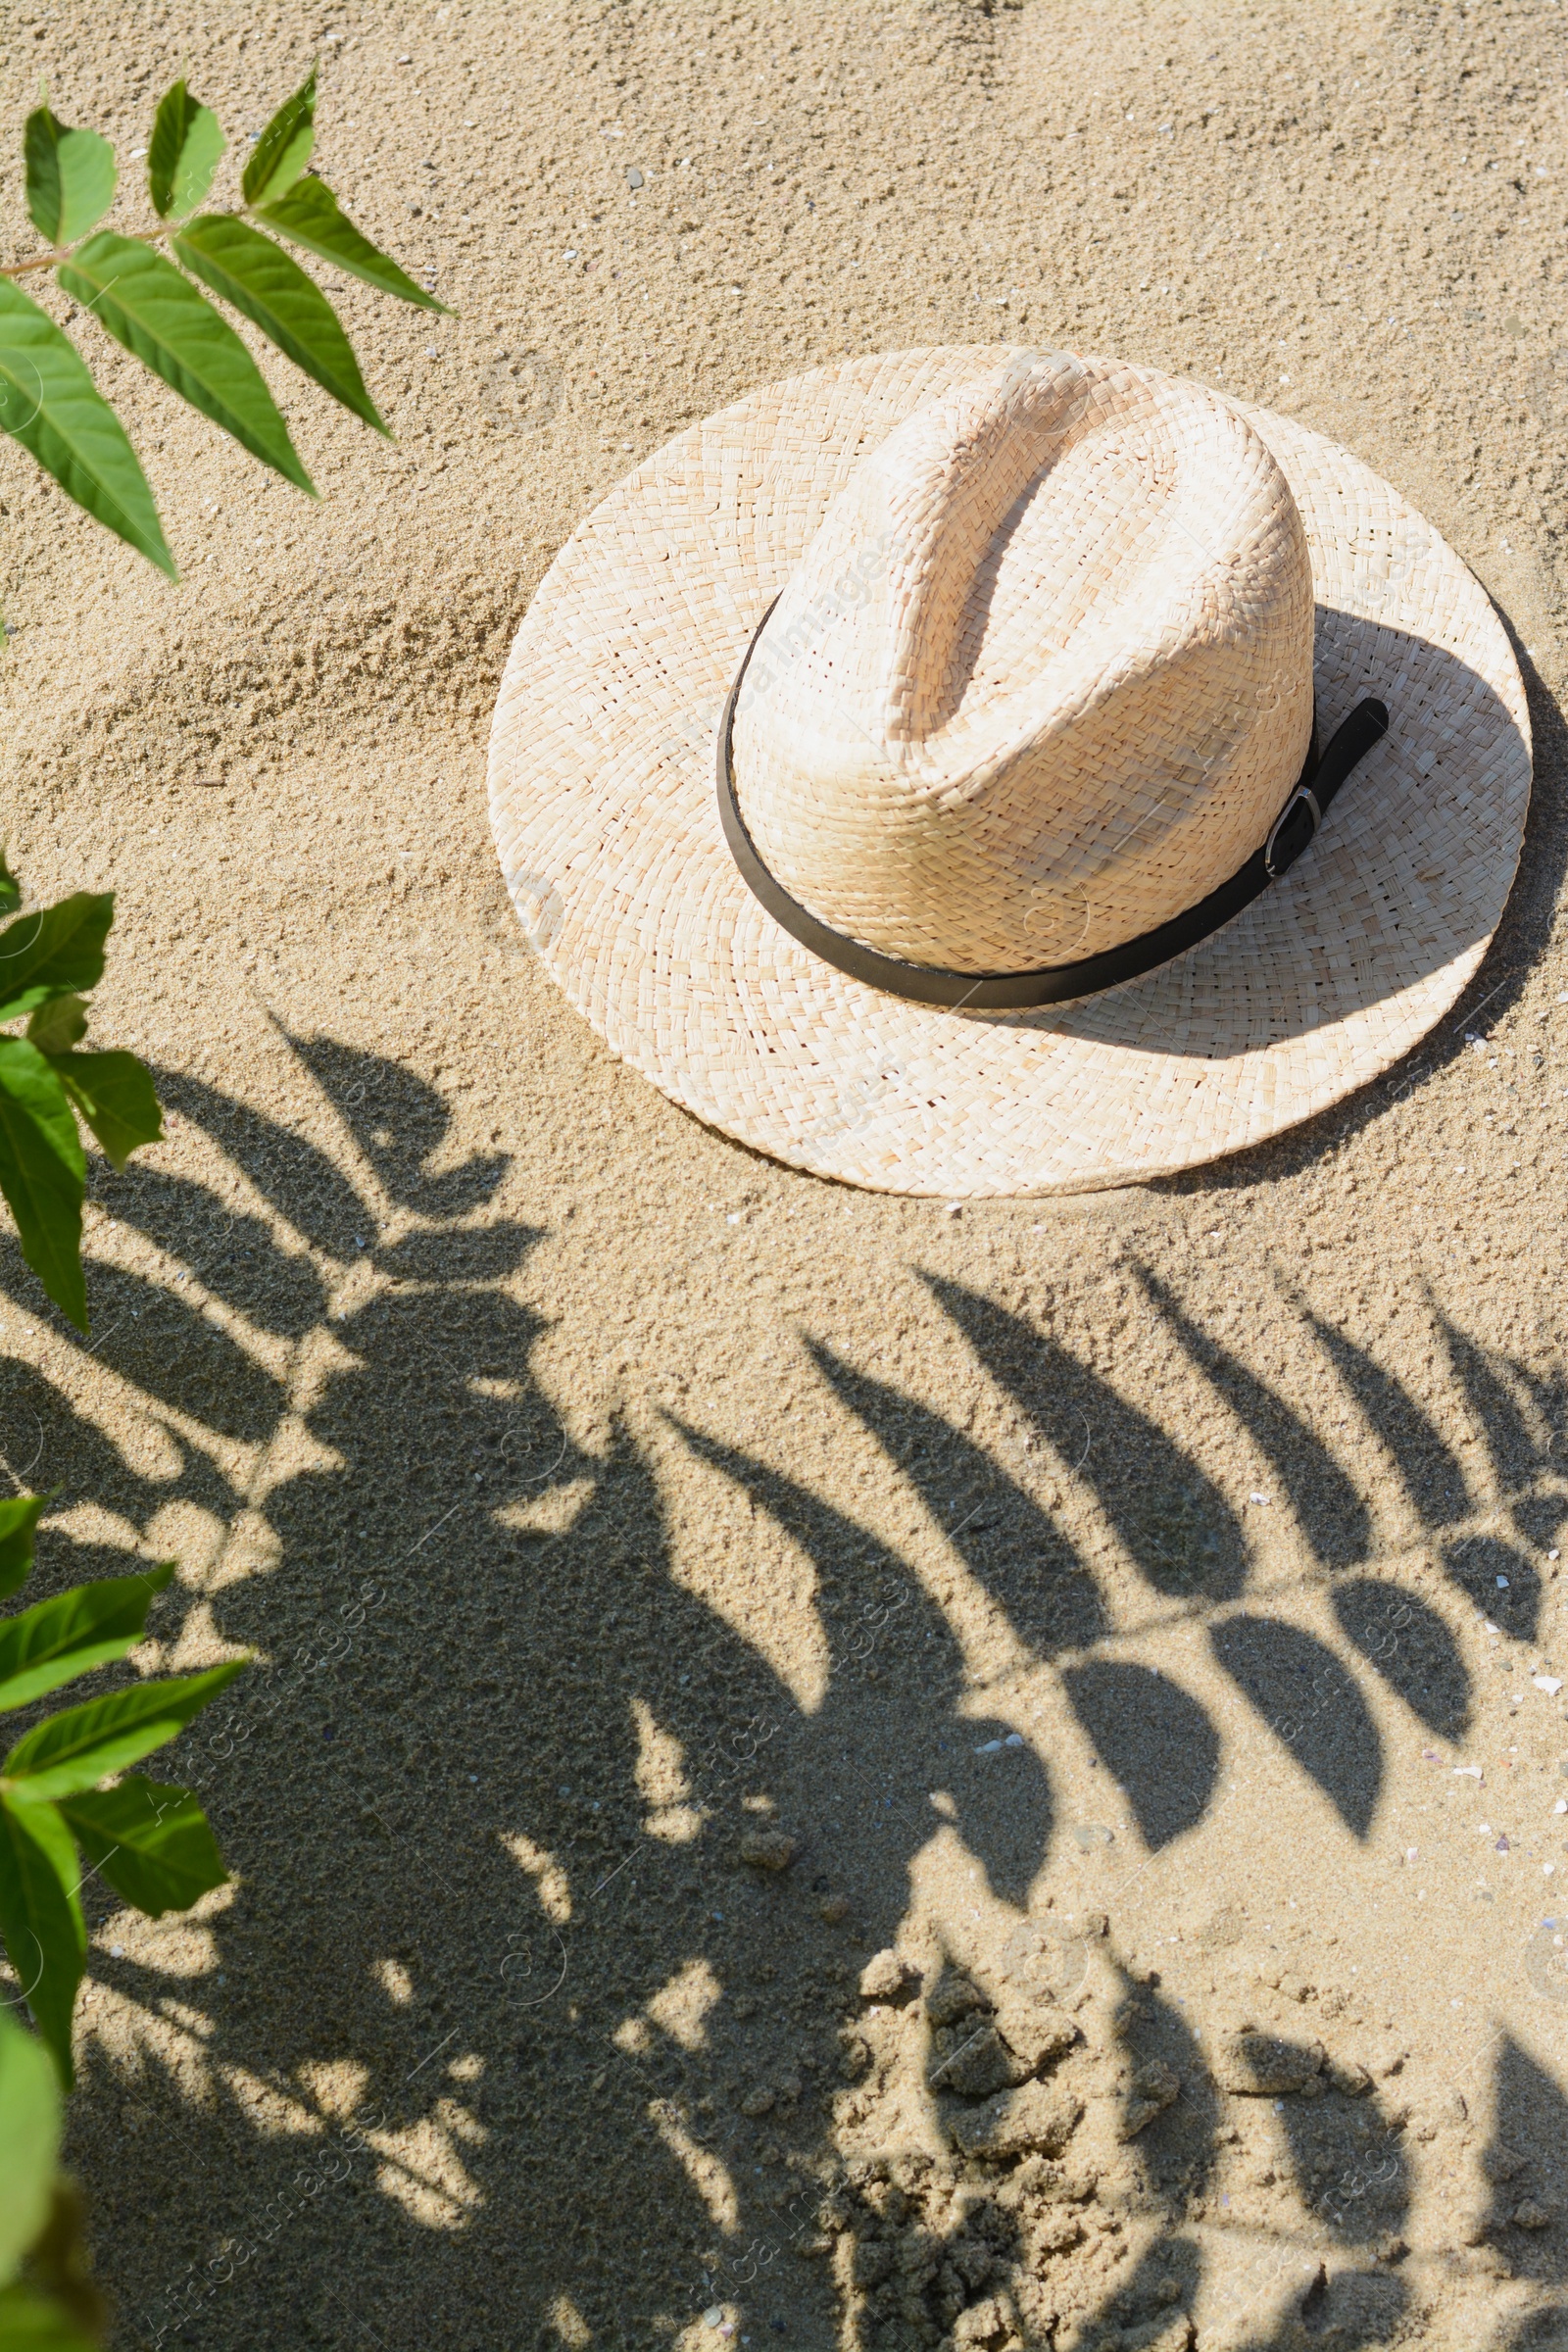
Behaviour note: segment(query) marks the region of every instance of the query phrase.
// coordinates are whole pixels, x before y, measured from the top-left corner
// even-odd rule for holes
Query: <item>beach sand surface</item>
[[[1568,1783],[1563,1194],[1568,1098],[1561,513],[1568,440],[1568,31],[1554,4],[969,6],[122,7],[67,0],[0,26],[7,123],[37,101],[116,138],[130,228],[154,101],[178,74],[219,110],[236,153],[318,56],[319,168],[353,215],[456,315],[416,313],[326,272],[394,437],[382,441],[265,358],[321,500],[270,481],[78,317],[71,322],[143,453],[183,575],[171,585],[77,514],[15,447],[0,452],[4,833],[31,894],[113,887],[119,911],[92,1035],[156,1064],[169,1138],[91,1185],[88,1341],[54,1316],[9,1246],[0,1272],[0,1444],[14,1479],[53,1494],[33,1592],[172,1556],[142,1670],[254,1653],[252,1670],[154,1769],[200,1788],[234,1877],[189,1918],[124,1914],[95,1880],[70,2146],[122,2347],[845,2347],[1539,2348],[1568,2342]],[[1168,1183],[1070,1200],[907,1201],[817,1183],[704,1130],[609,1054],[529,956],[501,883],[483,801],[485,737],[509,642],[555,551],[610,485],[683,426],[766,380],[876,348],[998,339],[1124,355],[1285,412],[1345,442],[1431,514],[1498,603],[1530,685],[1538,777],[1522,870],[1500,933],[1462,1004],[1406,1063],[1272,1148]],[[0,195],[8,254],[33,252],[15,169]]]

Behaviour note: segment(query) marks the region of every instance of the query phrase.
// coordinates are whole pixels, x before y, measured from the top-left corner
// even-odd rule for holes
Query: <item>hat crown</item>
[[[833,503],[759,638],[736,712],[732,742],[737,802],[760,857],[783,886],[824,923],[889,956],[971,972],[1024,970],[1097,955],[1184,911],[1234,872],[1260,844],[1301,767],[1311,734],[1313,598],[1307,539],[1283,471],[1249,424],[1206,387],[1116,364],[1025,351],[917,411],[862,461]]]

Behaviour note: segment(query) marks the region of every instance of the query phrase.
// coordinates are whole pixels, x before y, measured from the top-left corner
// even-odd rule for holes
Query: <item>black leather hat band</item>
[[[1362,700],[1318,756],[1315,721],[1306,765],[1263,844],[1225,883],[1184,912],[1131,941],[1077,961],[1032,971],[977,974],[914,964],[880,954],[822,923],[785,890],[762,861],[741,816],[735,793],[731,744],[735,709],[749,663],[772,608],[770,604],[751,641],[724,705],[717,740],[717,794],[720,818],[730,852],[752,893],[787,933],[821,959],[858,981],[912,1002],[964,1009],[1031,1008],[1087,998],[1144,975],[1210,937],[1286,872],[1308,847],[1345,779],[1388,730],[1388,709],[1378,700]]]

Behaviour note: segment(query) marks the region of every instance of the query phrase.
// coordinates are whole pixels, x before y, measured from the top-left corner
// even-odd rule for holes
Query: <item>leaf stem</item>
[[[69,264],[74,257],[77,247],[56,249],[26,261],[12,265],[0,265],[0,277],[14,278],[38,270],[57,268]],[[155,245],[185,225],[185,221],[168,222],[155,231],[124,232],[131,240]],[[241,214],[225,216],[232,218],[244,218],[252,208],[246,207]]]
[[[71,248],[51,252],[28,261],[14,265],[0,266],[0,276],[17,277],[33,270],[57,267],[71,259]]]

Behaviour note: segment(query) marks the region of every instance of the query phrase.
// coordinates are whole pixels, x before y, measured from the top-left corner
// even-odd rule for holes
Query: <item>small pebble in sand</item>
[[[741,1862],[756,1868],[777,1872],[787,1869],[799,1851],[798,1841],[781,1830],[769,1829],[750,1833],[742,1839],[739,1850]]]

